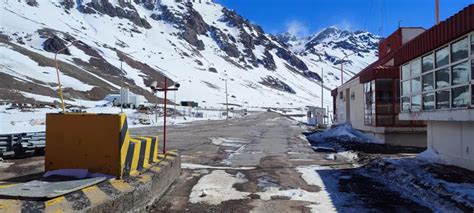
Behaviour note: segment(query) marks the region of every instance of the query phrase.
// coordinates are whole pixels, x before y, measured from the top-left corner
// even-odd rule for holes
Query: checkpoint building
[[[356,75],[342,85],[332,91],[334,117],[339,124],[346,123],[351,124],[353,128],[373,136],[379,140],[375,142],[399,146],[426,147],[426,127],[423,121],[410,121],[400,120],[398,115],[400,111],[399,86],[400,82],[399,71],[399,67],[394,64],[395,53],[406,44],[424,32],[425,29],[418,27],[402,27],[397,30],[379,43],[379,59],[365,68]]]
[[[429,29],[409,42],[395,54],[395,65],[399,65],[400,81],[400,108],[399,119],[407,121],[422,121],[427,123],[427,135],[428,149],[437,154],[442,163],[474,170],[474,3],[467,7],[453,16]]]

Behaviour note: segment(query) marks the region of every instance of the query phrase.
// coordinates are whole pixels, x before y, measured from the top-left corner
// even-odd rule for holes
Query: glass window
[[[422,77],[422,81],[423,91],[430,91],[434,89],[434,74],[432,71],[431,73],[423,75]]]
[[[445,68],[438,70],[435,75],[436,79],[436,88],[440,88],[445,87],[450,85],[449,76],[449,68]]]
[[[421,109],[421,95],[415,95],[417,96],[412,96],[411,101],[411,111],[420,111]]]
[[[423,110],[434,110],[435,108],[434,97],[434,93],[427,93],[429,94],[424,94],[422,98],[423,98]]]
[[[474,55],[474,35],[471,35],[471,55]]]
[[[464,62],[462,63],[461,63],[452,67],[452,83],[453,85],[462,84],[468,82],[469,80],[468,62]]]
[[[402,97],[401,99],[402,107],[402,111],[404,112],[408,112],[410,108],[410,98],[408,97]]]
[[[411,78],[410,77],[410,69],[409,64],[405,64],[407,65],[402,66],[402,78],[403,80]]]
[[[377,91],[376,94],[376,110],[377,114],[389,114],[393,113],[393,91]]]
[[[474,85],[472,85],[471,88],[471,104],[474,104]]]
[[[367,125],[371,126],[375,125],[375,94],[374,90],[375,86],[374,80],[365,84],[364,85],[364,93],[365,103],[364,107],[365,115],[365,120],[364,124]]]
[[[415,78],[411,80],[411,83],[412,93],[416,93],[421,92],[421,84],[420,77],[416,78]]]
[[[419,59],[417,59],[413,61],[410,66],[411,72],[411,76],[414,77],[419,76],[421,73],[421,60]]]
[[[410,82],[409,80],[407,81],[402,82],[402,95],[404,96],[409,95],[411,91],[410,88]]]
[[[436,108],[438,109],[442,109],[449,108],[450,106],[450,94],[449,90],[442,90],[444,91],[440,91],[436,92]]]
[[[470,105],[470,101],[469,86],[460,86],[462,87],[453,88],[452,91],[452,106],[453,108],[466,107],[469,105]]]
[[[433,54],[430,54],[430,55],[423,57],[422,62],[422,72],[424,72],[432,70],[434,67],[434,61]]]
[[[435,55],[436,61],[436,66],[437,68],[448,64],[449,62],[449,51],[448,47],[444,47],[444,48],[437,51],[436,52],[436,57]]]
[[[467,58],[468,56],[469,41],[467,37],[456,42],[451,45],[451,61],[454,62]]]
[[[471,60],[471,79],[474,80],[474,60]]]

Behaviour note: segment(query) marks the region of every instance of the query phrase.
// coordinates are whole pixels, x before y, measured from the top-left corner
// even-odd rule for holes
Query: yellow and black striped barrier
[[[180,159],[177,151],[168,151],[166,155],[153,159],[153,163],[157,158],[159,163],[147,164],[151,166],[139,174],[134,176],[130,176],[127,180],[108,180],[95,185],[84,188],[68,194],[47,200],[40,200],[4,199],[0,198],[0,212],[90,212],[114,212],[139,211],[158,195],[164,193],[171,184],[180,174]],[[0,189],[10,187],[16,185],[11,183],[0,183]],[[144,140],[152,141],[152,137],[146,137]]]
[[[154,163],[158,162],[158,155],[159,149],[157,136],[150,136],[132,137],[128,129],[127,118],[125,114],[87,114],[47,114],[46,125],[46,144],[45,167],[46,171],[61,169],[87,169],[92,172],[106,174],[115,176],[120,179],[136,175],[142,170],[148,168]]]

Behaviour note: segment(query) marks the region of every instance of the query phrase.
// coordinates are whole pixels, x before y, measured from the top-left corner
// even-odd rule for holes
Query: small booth
[[[307,106],[307,121],[308,125],[312,126],[323,125],[324,123],[324,118],[326,114],[326,112],[324,108],[311,106]]]

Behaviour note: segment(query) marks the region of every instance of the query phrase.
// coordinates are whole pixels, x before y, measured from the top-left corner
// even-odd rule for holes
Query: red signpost
[[[165,78],[164,83],[164,88],[157,88],[158,84],[156,81],[151,84],[153,85],[150,86],[153,91],[160,91],[164,92],[164,113],[163,132],[163,154],[166,154],[166,128],[167,110],[167,92],[170,91],[177,91],[180,85],[179,84],[175,84],[173,88],[169,87],[168,86],[167,78]]]

